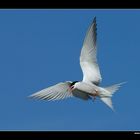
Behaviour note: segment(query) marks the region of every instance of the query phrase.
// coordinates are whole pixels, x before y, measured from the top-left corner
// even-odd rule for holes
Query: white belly
[[[75,90],[79,90],[86,93],[94,95],[95,94],[99,91],[99,87],[97,87],[97,86],[93,84],[89,84],[84,82],[79,82],[74,85]]]

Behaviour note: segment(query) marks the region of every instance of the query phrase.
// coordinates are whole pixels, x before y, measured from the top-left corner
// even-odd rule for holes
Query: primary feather
[[[70,97],[72,96],[72,94],[69,89],[70,87],[70,82],[63,82],[59,83],[55,85],[48,88],[42,90],[38,92],[33,94],[30,96],[28,97],[34,98],[46,100],[58,100]]]
[[[97,50],[97,46],[96,42],[97,38],[97,31],[96,18],[94,18],[94,19],[86,34],[85,40],[84,41],[82,51],[81,49],[80,62],[81,68],[83,72],[83,82],[88,82],[98,85],[101,81],[101,76],[98,64],[97,63],[97,56],[96,58]]]

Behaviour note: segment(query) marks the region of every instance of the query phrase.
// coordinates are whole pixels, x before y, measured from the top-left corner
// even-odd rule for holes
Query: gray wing
[[[77,89],[76,89],[72,92],[73,96],[74,96],[83,100],[87,100],[92,98],[86,93]]]
[[[70,97],[72,96],[72,94],[69,89],[70,87],[70,83],[72,82],[62,82],[60,83],[59,83],[55,85],[48,88],[42,90],[29,96],[29,97],[38,99],[47,100],[58,100]]]
[[[97,57],[96,59],[97,51],[97,47],[96,43],[97,37],[97,33],[96,20],[96,16],[93,21],[86,34],[86,35],[83,45],[81,52],[80,58],[80,62],[81,68],[83,72],[83,80],[84,82],[88,82],[93,83],[97,85],[101,82],[101,76],[98,64],[97,63]]]

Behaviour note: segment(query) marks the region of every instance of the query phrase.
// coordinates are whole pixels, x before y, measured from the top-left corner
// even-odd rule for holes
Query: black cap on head
[[[79,81],[73,81],[70,86],[72,86]]]

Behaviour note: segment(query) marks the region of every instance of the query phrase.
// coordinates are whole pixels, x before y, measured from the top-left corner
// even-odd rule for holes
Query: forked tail
[[[111,86],[104,88],[105,89],[101,92],[100,99],[108,106],[114,111],[114,110],[111,98],[114,93],[119,89],[120,86],[121,88],[121,85],[127,82],[122,82],[124,83],[115,84]]]

